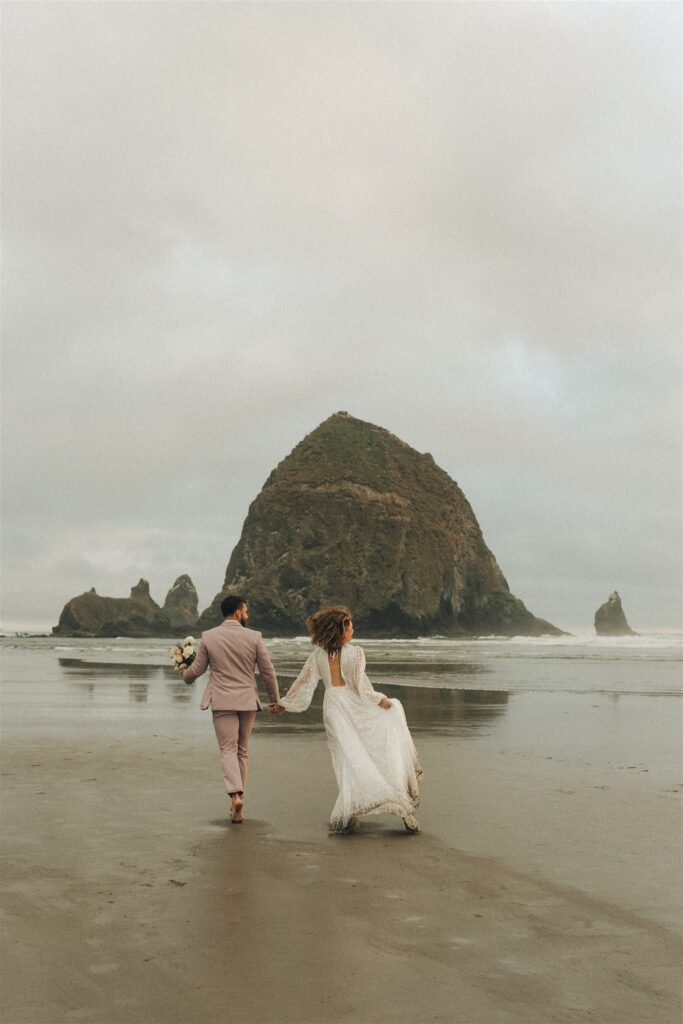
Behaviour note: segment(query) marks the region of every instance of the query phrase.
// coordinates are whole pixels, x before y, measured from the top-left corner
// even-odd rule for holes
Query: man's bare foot
[[[241,795],[235,794],[232,798],[232,806],[231,821],[234,823],[240,823],[244,820],[243,815],[243,799]]]

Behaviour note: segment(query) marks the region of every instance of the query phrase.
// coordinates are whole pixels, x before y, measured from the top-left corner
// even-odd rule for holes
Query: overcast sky
[[[272,469],[307,432],[340,408],[383,426],[434,458],[462,487],[511,586],[533,612],[565,627],[591,627],[595,608],[616,588],[634,628],[680,627],[681,532],[680,203],[680,6],[674,3],[4,3],[3,627],[51,627],[67,599],[94,586],[100,594],[123,596],[144,575],[160,604],[177,574],[190,572],[204,608],[218,590],[249,505]]]

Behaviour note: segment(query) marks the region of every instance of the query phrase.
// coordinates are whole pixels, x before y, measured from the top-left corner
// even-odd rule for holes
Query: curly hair
[[[338,653],[342,646],[345,628],[352,618],[350,611],[346,606],[337,605],[322,608],[307,618],[306,625],[311,636],[311,643],[316,644],[331,654]]]

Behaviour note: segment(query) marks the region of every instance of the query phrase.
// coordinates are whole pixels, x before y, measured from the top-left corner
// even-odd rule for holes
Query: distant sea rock
[[[181,632],[195,628],[198,617],[198,595],[190,575],[184,574],[177,578],[166,596],[162,611],[174,629]]]
[[[226,593],[241,593],[249,599],[254,626],[267,632],[293,635],[305,633],[305,617],[322,604],[341,602],[352,608],[357,634],[366,636],[469,635],[559,635],[563,631],[530,613],[520,599],[512,595],[463,492],[429,454],[421,454],[384,429],[340,411],[318,426],[276,467],[250,507],[240,539],[229,560],[223,589],[200,617],[199,628],[209,628],[221,621],[220,601]]]
[[[68,601],[61,614],[58,625],[53,628],[53,635],[73,637],[146,637],[150,636],[175,637],[178,630],[167,614],[151,598],[147,580],[142,579],[131,589],[130,598],[113,598],[98,595],[94,588]],[[182,593],[189,594],[189,588],[183,584]],[[183,624],[181,632],[185,631],[187,625]]]
[[[615,591],[609,596],[608,600],[597,609],[594,620],[596,633],[601,636],[634,636],[638,634],[629,626],[623,610],[619,594]]]

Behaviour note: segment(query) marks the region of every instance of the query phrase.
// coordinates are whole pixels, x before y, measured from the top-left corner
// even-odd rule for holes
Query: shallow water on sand
[[[593,757],[646,781],[679,785],[682,779],[683,701],[681,644],[677,637],[651,636],[615,640],[567,638],[462,641],[440,640],[394,641],[358,640],[367,652],[368,672],[376,689],[402,700],[412,732],[468,738],[554,758],[564,751],[589,761]],[[110,722],[113,728],[135,735],[166,728],[188,735],[206,730],[207,723],[198,706],[203,680],[187,687],[169,664],[169,640],[75,640],[48,637],[0,639],[3,679],[0,701],[4,735],[37,731],[62,736],[87,727],[88,721]],[[311,650],[306,638],[267,640],[284,693]],[[322,685],[307,712],[299,716],[259,716],[259,727],[283,733],[322,730]]]

